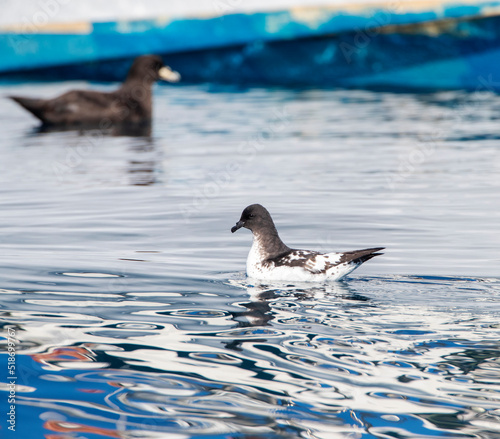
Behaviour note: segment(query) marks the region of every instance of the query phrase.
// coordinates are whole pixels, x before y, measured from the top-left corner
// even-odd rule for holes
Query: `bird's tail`
[[[43,122],[46,122],[43,113],[45,101],[42,99],[36,99],[23,97],[13,96],[7,96],[16,102]]]
[[[361,264],[367,261],[376,256],[383,255],[380,251],[385,249],[383,246],[378,248],[372,248],[347,252],[345,252],[342,258],[341,262],[350,263]]]

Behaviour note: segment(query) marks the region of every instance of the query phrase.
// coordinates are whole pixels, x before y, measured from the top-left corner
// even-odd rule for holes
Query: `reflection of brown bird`
[[[74,90],[52,99],[42,99],[23,97],[9,96],[43,122],[44,125],[59,126],[95,126],[101,129],[107,129],[116,124],[135,124],[150,123],[152,116],[152,84],[159,79],[177,83],[181,76],[164,65],[160,56],[144,55],[135,59],[128,73],[126,80],[118,90],[111,92],[103,92],[87,90]]]

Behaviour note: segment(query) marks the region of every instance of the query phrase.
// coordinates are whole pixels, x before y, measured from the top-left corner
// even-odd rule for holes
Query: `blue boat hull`
[[[301,26],[291,22],[271,32],[267,14],[240,14],[203,20],[187,20],[174,22],[164,28],[142,22],[124,30],[115,23],[95,25],[91,33],[84,35],[36,35],[38,47],[61,47],[61,52],[40,62],[28,65],[13,57],[10,68],[0,68],[0,76],[13,79],[82,79],[104,81],[123,80],[134,57],[141,53],[155,52],[163,56],[166,63],[181,73],[184,82],[215,82],[224,83],[297,86],[386,87],[440,89],[454,89],[459,88],[500,90],[500,13],[478,14],[479,6],[472,10],[449,7],[441,16],[428,11],[424,13],[383,15],[380,11],[364,16],[331,15],[321,26]],[[35,43],[34,36],[10,35],[19,53]],[[166,35],[176,35],[184,36],[175,44]],[[79,48],[78,56],[71,57],[68,47]],[[87,48],[89,36],[92,36],[93,50]],[[215,33],[214,26],[223,31]],[[203,39],[211,31],[211,37]],[[126,44],[131,44],[126,52]]]
[[[193,81],[215,81],[227,83],[254,83],[258,84],[374,87],[433,88],[447,89],[466,88],[471,89],[484,88],[487,81],[492,89],[500,89],[500,17],[487,18],[456,23],[454,29],[439,35],[426,35],[422,26],[416,25],[401,31],[379,33],[372,29],[372,37],[365,33],[351,32],[330,36],[266,43],[260,42],[238,47],[169,55],[166,59],[170,65],[182,73],[184,80]],[[456,37],[457,33],[468,37]]]

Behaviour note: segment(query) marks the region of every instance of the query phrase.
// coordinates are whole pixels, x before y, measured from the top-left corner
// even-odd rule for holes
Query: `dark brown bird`
[[[152,116],[152,84],[161,79],[171,82],[179,81],[180,75],[163,64],[161,57],[153,55],[144,55],[135,59],[128,73],[126,80],[118,90],[111,92],[103,92],[88,90],[75,90],[67,92],[53,99],[42,99],[13,96],[8,96],[34,115],[46,126],[77,127],[93,126],[102,129],[107,129],[117,124],[139,124],[150,123]]]

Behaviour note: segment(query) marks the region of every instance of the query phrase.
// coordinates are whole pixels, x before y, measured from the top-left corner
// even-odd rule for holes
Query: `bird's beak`
[[[178,72],[174,71],[167,66],[162,66],[158,72],[160,78],[166,81],[171,82],[177,82],[181,79],[181,75]]]
[[[236,232],[237,230],[244,226],[244,221],[238,221],[235,226],[232,227],[231,230],[232,233]]]

